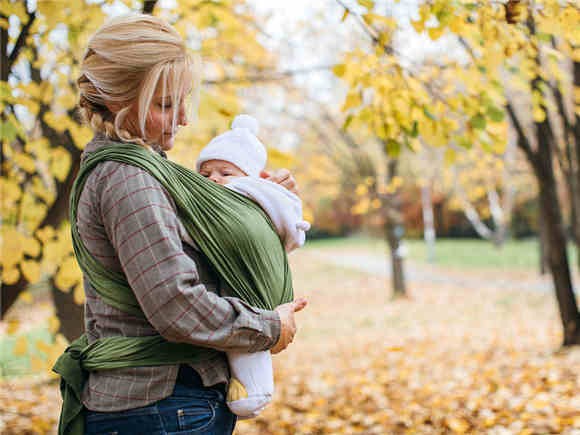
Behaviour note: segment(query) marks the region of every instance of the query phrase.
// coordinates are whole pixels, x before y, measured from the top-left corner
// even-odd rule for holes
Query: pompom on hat
[[[249,176],[259,178],[260,173],[265,167],[267,159],[267,154],[264,146],[257,137],[259,129],[259,125],[256,119],[248,115],[243,114],[235,117],[232,123],[231,130],[217,136],[210,141],[206,147],[202,149],[196,163],[196,170],[199,172],[201,165],[205,162],[211,160],[221,160],[229,162],[235,165],[243,171]]]

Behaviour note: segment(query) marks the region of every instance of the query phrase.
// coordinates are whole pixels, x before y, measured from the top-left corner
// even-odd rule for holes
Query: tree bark
[[[68,292],[64,292],[57,288],[54,282],[54,277],[49,280],[53,302],[55,307],[56,315],[60,322],[59,332],[70,342],[77,338],[84,333],[84,305],[78,305],[74,300],[74,295],[72,290]]]
[[[566,243],[565,230],[556,188],[556,181],[554,175],[551,154],[544,141],[540,140],[538,152],[538,164],[535,170],[540,186],[540,203],[543,214],[547,240],[547,260],[552,277],[561,318],[564,338],[563,342],[564,346],[580,344],[580,315],[573,290],[570,271],[566,249]]]
[[[404,259],[402,250],[401,241],[404,231],[403,221],[400,212],[400,200],[395,192],[389,203],[390,206],[387,211],[387,215],[385,225],[385,234],[389,248],[391,262],[392,284],[392,292],[393,298],[407,296],[403,265]],[[398,167],[398,159],[390,159],[388,163],[388,178],[389,182],[396,176]]]
[[[435,259],[435,244],[436,234],[434,224],[433,206],[431,196],[431,186],[426,185],[421,188],[422,209],[424,230],[424,236],[427,252],[427,259],[431,264]]]

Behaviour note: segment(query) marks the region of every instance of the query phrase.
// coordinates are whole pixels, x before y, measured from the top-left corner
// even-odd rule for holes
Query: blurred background
[[[203,60],[203,76],[195,119],[181,130],[168,157],[192,169],[199,150],[214,136],[227,130],[235,114],[248,113],[260,122],[259,136],[268,149],[268,169],[289,168],[298,182],[306,219],[312,223],[305,247],[290,255],[296,295],[308,297],[310,306],[297,316],[299,332],[291,347],[275,358],[277,398],[259,418],[239,423],[236,434],[403,433],[580,434],[580,317],[574,283],[578,281],[580,232],[580,5],[578,0],[336,0],[277,2],[262,0],[76,0],[2,0],[0,8],[0,176],[1,208],[0,434],[54,434],[60,403],[57,380],[49,370],[68,343],[82,333],[83,294],[80,271],[74,259],[68,221],[68,197],[84,147],[93,135],[75,114],[79,65],[88,37],[109,17],[132,12],[152,13],[171,22]]]

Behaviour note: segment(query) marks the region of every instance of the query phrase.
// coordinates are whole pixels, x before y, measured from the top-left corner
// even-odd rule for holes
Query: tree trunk
[[[427,252],[427,259],[431,264],[435,259],[435,251],[434,253],[436,234],[434,224],[434,218],[432,201],[431,196],[431,186],[426,185],[421,188],[422,209],[424,228],[424,236]]]
[[[576,199],[575,203],[580,206],[580,115],[576,109],[575,115],[573,135],[575,143],[576,159],[576,184],[578,188],[576,192]],[[576,219],[571,224],[575,226],[574,232],[577,234],[576,244],[577,252],[577,266],[580,271],[580,208],[576,210]],[[573,65],[573,81],[576,88],[580,87],[580,62],[575,61]]]
[[[58,289],[55,284],[52,278],[49,280],[53,302],[55,307],[56,315],[60,321],[60,325],[59,332],[70,342],[77,338],[84,333],[84,309],[83,305],[78,305],[74,300],[73,290],[66,293]]]
[[[401,239],[403,235],[404,231],[403,221],[400,212],[400,200],[396,192],[391,199],[387,213],[385,225],[385,234],[389,248],[391,262],[392,284],[392,294],[394,298],[406,296],[406,289],[403,264],[404,258],[401,243]],[[390,159],[388,163],[388,170],[387,175],[389,183],[396,176],[398,167],[398,159]]]
[[[541,203],[538,197],[538,229],[539,263],[539,269],[540,275],[544,275],[548,272],[547,257],[547,238],[545,226],[545,219],[543,216]]]
[[[573,290],[566,248],[566,242],[565,231],[556,190],[556,185],[553,172],[552,164],[550,159],[540,160],[537,176],[540,183],[540,202],[544,217],[544,227],[546,231],[547,245],[547,261],[551,272],[562,323],[564,339],[563,345],[567,346],[580,343],[580,315]]]
[[[567,242],[564,222],[559,202],[553,164],[553,159],[550,138],[548,119],[540,123],[536,123],[536,134],[538,141],[538,147],[533,165],[540,190],[540,207],[544,219],[543,226],[546,232],[547,252],[547,260],[552,277],[563,327],[564,340],[563,345],[567,346],[580,343],[580,317],[574,293],[566,248]]]

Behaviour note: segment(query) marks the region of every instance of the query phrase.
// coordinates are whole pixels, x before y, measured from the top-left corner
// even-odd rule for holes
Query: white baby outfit
[[[211,160],[221,160],[233,163],[249,176],[235,178],[225,186],[257,202],[270,217],[276,228],[286,251],[289,252],[303,245],[305,241],[305,232],[310,228],[310,224],[302,218],[302,202],[298,196],[276,183],[260,178],[260,173],[265,167],[267,158],[266,149],[257,137],[259,127],[256,119],[248,115],[238,115],[233,121],[231,130],[216,137],[201,151],[196,164],[198,173],[204,162]],[[228,390],[227,403],[231,411],[242,418],[251,418],[257,416],[266,405],[271,401],[274,390],[272,363],[270,350],[252,353],[242,352],[226,352],[232,376]]]

